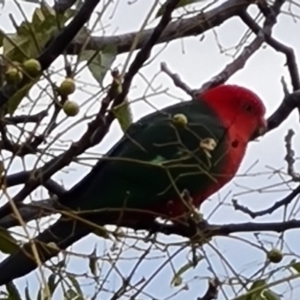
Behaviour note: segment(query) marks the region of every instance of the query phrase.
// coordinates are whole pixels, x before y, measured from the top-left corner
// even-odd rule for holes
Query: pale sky
[[[238,18],[234,18],[221,26],[202,35],[173,41],[167,45],[155,46],[150,61],[141,71],[143,76],[136,75],[129,95],[130,101],[142,97],[146,93],[148,102],[160,109],[177,101],[164,93],[150,96],[156,93],[147,89],[148,84],[144,79],[153,80],[152,86],[160,90],[169,89],[168,94],[187,100],[188,96],[173,85],[171,79],[165,74],[160,72],[160,63],[165,62],[173,72],[177,73],[191,88],[197,88],[223,69],[227,63],[231,62],[233,58],[220,53],[218,42],[224,48],[236,47],[246,28]],[[253,210],[260,210],[268,207],[289,193],[291,186],[283,183],[283,179],[289,180],[288,176],[271,175],[272,169],[286,171],[284,137],[289,128],[295,128],[294,145],[298,157],[299,131],[299,114],[295,111],[278,129],[250,145],[237,177],[217,194],[203,204],[200,211],[213,223],[220,224],[246,222],[251,221],[250,217],[233,209],[231,202],[233,198]],[[264,265],[265,256],[253,234],[237,234],[233,237],[217,237],[208,245],[203,246],[207,258],[199,263],[196,269],[191,269],[182,276],[183,281],[189,287],[171,299],[195,299],[204,293],[207,283],[202,277],[213,276],[208,267],[208,263],[214,272],[223,280],[229,276],[233,277],[234,273],[249,277]],[[245,68],[230,78],[229,83],[240,84],[253,90],[264,100],[268,116],[274,111],[283,99],[283,91],[280,80],[283,75],[290,86],[290,80],[285,66],[285,57],[267,46],[257,52],[247,63]],[[154,1],[143,1],[119,1],[118,6],[113,5],[105,12],[102,23],[105,27],[105,35],[118,34],[136,31],[141,25]],[[167,256],[180,248],[179,242],[183,240],[174,236],[167,237],[160,235],[159,240],[163,243],[174,243],[173,247],[168,248],[168,253],[154,248],[149,255],[153,259],[145,260],[137,270],[132,281],[133,285],[144,277],[148,278],[167,260]],[[166,265],[144,290],[148,295],[140,295],[140,299],[165,299],[180,289],[183,285],[175,288],[170,285],[173,275],[173,271],[170,262]],[[299,60],[300,55],[299,20],[293,20],[288,14],[282,14],[274,30],[274,37],[294,49]],[[90,254],[96,245],[98,256],[107,251],[113,256],[119,253],[111,250],[112,243],[91,235],[74,244],[72,252]],[[54,175],[55,180],[63,180],[66,188],[70,188],[88,172],[89,168],[73,164],[65,172]],[[117,243],[117,248],[125,247],[122,257],[136,258],[118,261],[116,267],[125,278],[135,265],[136,260],[143,252]],[[294,253],[285,257],[282,265],[288,264],[292,258],[300,255],[300,249],[296,240],[299,236],[299,230],[285,232],[283,253]],[[13,31],[8,15],[12,13],[16,20],[21,20],[21,15],[13,1],[6,0],[6,4],[1,13],[0,29],[7,31]],[[108,135],[100,145],[92,149],[93,153],[103,154],[121,137],[121,131],[118,124],[114,123]],[[15,284],[22,290],[29,284],[31,293],[35,294],[35,286],[38,282],[39,272],[32,272],[29,276],[16,280]],[[69,265],[69,271],[80,274],[88,270],[88,261],[78,257],[72,259]],[[134,121],[154,110],[143,101],[132,104]],[[300,295],[297,279],[293,284],[294,289],[292,294],[288,293],[289,285],[274,286],[275,291],[286,293],[283,299],[298,299]],[[122,282],[114,269],[108,276],[105,288],[116,291]],[[260,234],[260,240],[266,248],[278,245],[278,234]],[[284,219],[284,213],[282,208],[269,216],[257,218],[255,222],[272,221],[280,221]],[[172,260],[173,269],[177,270],[187,262],[186,257],[188,251],[184,250]],[[77,140],[86,127],[77,125],[63,137],[69,140]],[[299,218],[299,206],[296,199],[287,211],[286,219]],[[217,299],[229,299],[233,297],[233,290],[227,285]],[[90,95],[85,94],[86,89],[79,91],[72,98],[82,104]],[[76,79],[96,84],[87,72],[81,72]],[[35,6],[30,3],[19,2],[29,16]],[[106,261],[101,267],[102,279],[106,277],[111,266]],[[93,284],[81,285],[86,295],[93,295]],[[128,55],[119,55],[114,66],[121,66]],[[111,294],[103,290],[96,299],[110,299]],[[271,281],[287,276],[288,272],[278,271]],[[10,171],[19,171],[22,166],[19,160]],[[53,66],[63,68],[63,60],[58,59]],[[141,248],[146,248],[150,245],[140,241],[137,245]],[[28,170],[33,163],[32,158],[28,158],[26,161]],[[60,128],[65,128],[76,119],[66,121]],[[257,161],[255,165],[246,177],[242,175]],[[90,93],[97,92],[97,88],[87,87]],[[36,192],[33,199],[41,199],[41,194]],[[259,247],[254,247],[245,242],[250,240]],[[61,299],[58,291],[53,299]],[[134,240],[126,239],[126,243],[132,244]],[[12,195],[21,187],[12,189]],[[293,7],[294,14],[300,13]],[[251,9],[252,14],[257,10]],[[283,10],[287,11],[288,5]],[[215,247],[220,253],[215,252]]]

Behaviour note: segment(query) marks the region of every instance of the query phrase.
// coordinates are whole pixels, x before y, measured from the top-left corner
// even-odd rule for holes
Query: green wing
[[[130,127],[123,138],[115,145],[105,158],[101,159],[89,174],[69,192],[69,196],[64,201],[67,206],[78,209],[120,208],[125,206],[129,208],[143,208],[153,204],[173,199],[186,188],[191,194],[200,193],[210,184],[216,181],[225,161],[226,145],[225,140],[226,132],[214,114],[205,106],[192,101],[174,105],[145,117]],[[200,145],[201,140],[208,138],[218,142],[210,158]],[[188,121],[186,126],[175,123],[173,117],[176,113],[184,115]]]

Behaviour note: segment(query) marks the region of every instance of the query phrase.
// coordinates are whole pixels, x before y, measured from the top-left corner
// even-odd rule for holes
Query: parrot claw
[[[217,141],[215,139],[211,138],[204,138],[200,143],[200,148],[204,151],[208,158],[212,158],[211,153],[216,147],[217,145]]]
[[[173,117],[173,119],[174,123],[179,125],[183,125],[183,126],[188,124],[188,120],[186,116],[183,114],[175,114]]]

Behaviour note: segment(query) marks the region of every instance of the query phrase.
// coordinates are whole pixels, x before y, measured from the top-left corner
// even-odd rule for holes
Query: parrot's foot
[[[202,213],[198,215],[202,218],[195,219],[193,216],[189,218],[185,218],[185,222],[178,222],[174,223],[174,226],[178,227],[178,231],[181,232],[184,236],[188,236],[193,244],[204,245],[202,244],[208,243],[211,239],[209,228],[209,223],[202,217]]]
[[[210,235],[209,224],[206,220],[202,218],[202,219],[197,222],[195,222],[192,218],[192,220],[189,224],[189,225],[192,231],[193,229],[194,234],[191,238],[191,241],[196,244],[201,245],[208,243],[212,239]]]

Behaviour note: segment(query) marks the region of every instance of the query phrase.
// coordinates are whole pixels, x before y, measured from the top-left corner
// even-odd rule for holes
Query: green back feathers
[[[189,101],[169,107],[159,112],[154,113],[143,118],[130,126],[123,138],[115,145],[105,158],[101,159],[89,174],[69,192],[66,198],[62,200],[63,204],[79,209],[92,209],[108,207],[115,208],[123,207],[126,201],[126,207],[135,208],[145,208],[177,197],[185,188],[192,194],[202,193],[208,186],[215,183],[224,165],[226,149],[226,131],[214,114],[203,102]],[[84,203],[76,203],[76,199],[80,199],[79,195],[84,195],[85,199]]]

